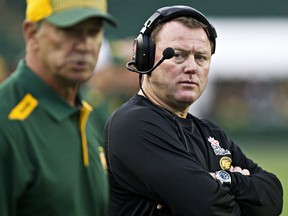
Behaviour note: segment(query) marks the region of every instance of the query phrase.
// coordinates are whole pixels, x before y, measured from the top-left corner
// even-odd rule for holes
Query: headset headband
[[[216,44],[216,40],[217,34],[215,29],[213,26],[203,14],[197,10],[191,7],[179,5],[175,5],[177,6],[163,7],[159,9],[145,22],[144,26],[141,30],[140,33],[146,35],[150,35],[155,26],[156,26],[160,23],[167,22],[177,17],[185,16],[194,18],[195,19],[206,25],[207,25],[208,36],[210,41],[214,44],[214,49],[212,50],[212,54],[215,53]]]

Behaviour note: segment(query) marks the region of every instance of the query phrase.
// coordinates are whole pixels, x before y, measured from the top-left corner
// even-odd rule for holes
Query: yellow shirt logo
[[[220,163],[220,167],[224,170],[229,170],[231,166],[232,162],[232,159],[229,157],[225,156],[221,158],[219,162]]]
[[[37,106],[38,104],[38,102],[30,93],[26,94],[22,100],[13,108],[8,117],[11,120],[18,120],[22,121],[26,119],[33,111]]]

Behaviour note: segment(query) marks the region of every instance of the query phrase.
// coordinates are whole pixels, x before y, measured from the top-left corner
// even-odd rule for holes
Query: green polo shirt
[[[93,114],[93,110],[86,102],[79,102],[79,107],[72,107],[25,65],[25,61],[21,61],[16,71],[0,85],[0,206],[0,216],[7,216],[49,216],[105,216],[108,199],[108,184],[105,167],[105,159],[100,137],[95,128],[96,120]]]

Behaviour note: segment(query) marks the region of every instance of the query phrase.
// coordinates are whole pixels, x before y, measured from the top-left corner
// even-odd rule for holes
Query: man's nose
[[[91,46],[90,41],[92,41],[91,37],[88,36],[90,35],[84,32],[78,32],[76,39],[75,46],[77,49],[85,51],[91,49],[92,45]]]
[[[188,57],[186,63],[185,68],[185,72],[190,73],[195,73],[197,69],[197,65],[194,55],[190,55],[189,58]]]

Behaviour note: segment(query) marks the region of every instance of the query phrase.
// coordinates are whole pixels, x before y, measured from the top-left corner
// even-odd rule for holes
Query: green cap
[[[26,18],[31,21],[37,22],[44,19],[54,25],[58,27],[67,27],[72,26],[80,22],[93,17],[101,18],[108,22],[114,26],[116,26],[116,21],[107,11],[107,0],[27,0]]]

